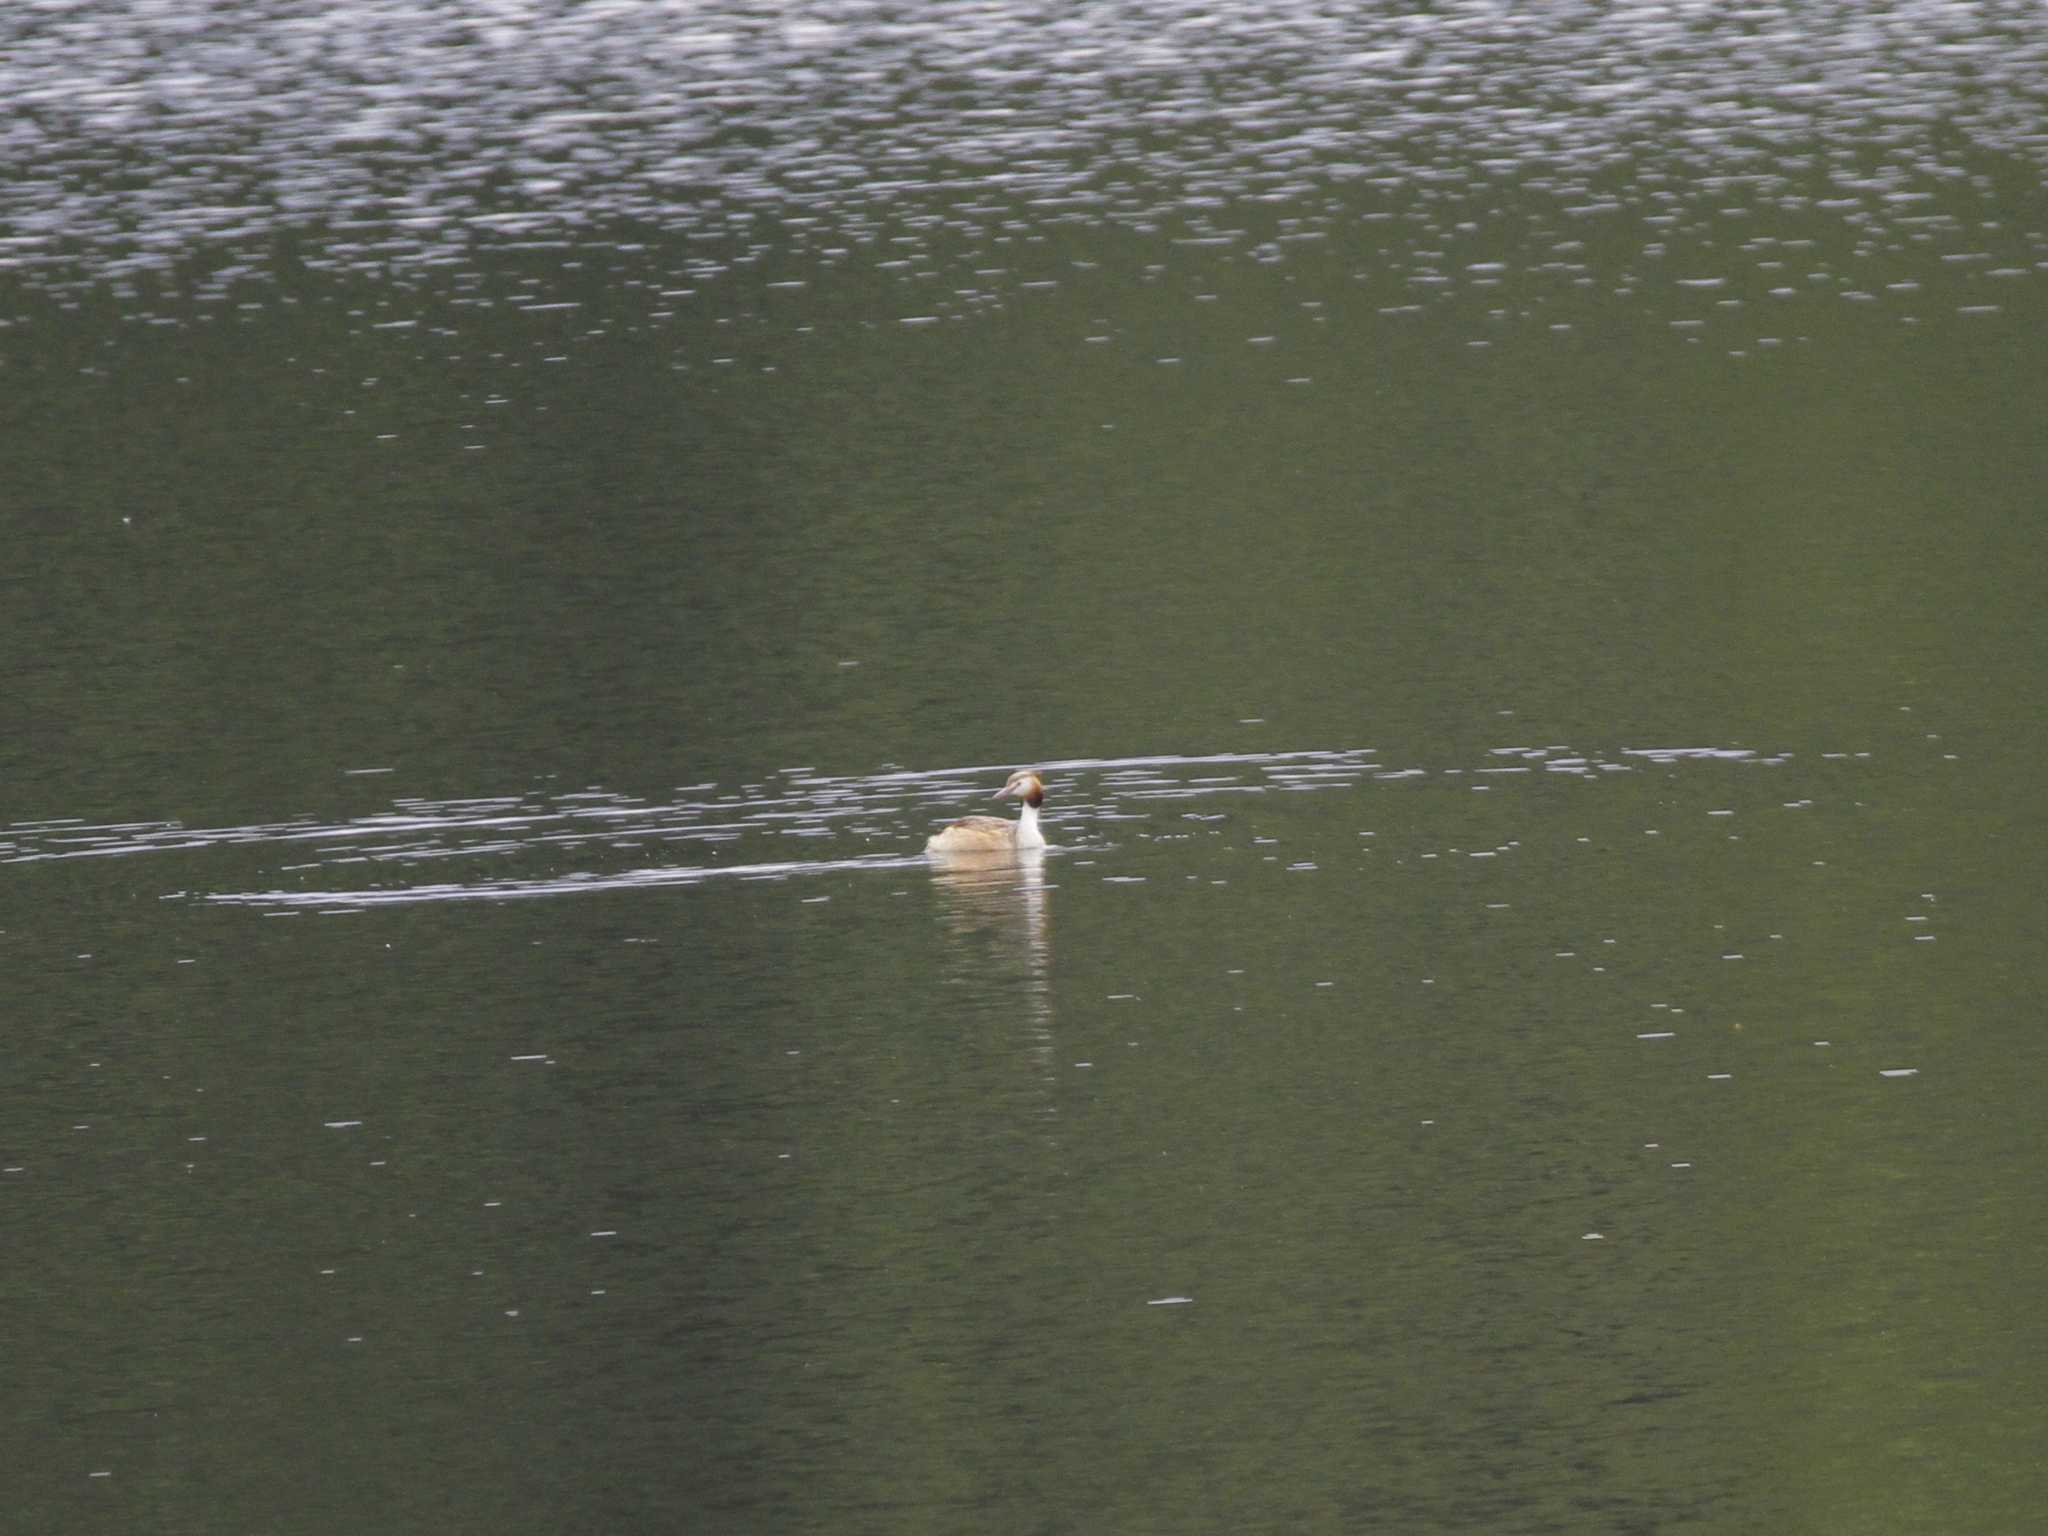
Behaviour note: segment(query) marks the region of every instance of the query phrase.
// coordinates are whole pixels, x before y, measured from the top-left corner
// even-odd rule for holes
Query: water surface
[[[2018,1530],[2040,1504],[2039,1176],[2031,683],[2039,671],[2046,32],[2024,7],[1235,11],[499,4],[458,19],[393,5],[29,6],[0,19],[0,516],[10,536],[0,915],[16,1027],[0,1107],[22,1517],[39,1527],[339,1529],[373,1507],[407,1527],[830,1530]],[[1051,852],[1022,866],[929,866],[921,841],[1026,764],[1046,772]]]

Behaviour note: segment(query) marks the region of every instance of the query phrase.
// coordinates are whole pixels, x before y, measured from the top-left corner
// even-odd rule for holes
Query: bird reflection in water
[[[1028,849],[998,853],[928,854],[942,917],[949,931],[959,935],[994,929],[1015,929],[1020,941],[1017,951],[1039,965],[1048,957],[1046,857],[1044,849]]]
[[[939,915],[948,934],[956,941],[954,982],[977,987],[986,1006],[1006,1008],[1005,999],[1022,1000],[1022,1023],[1042,1071],[1051,1072],[1053,1035],[1049,898],[1052,887],[1046,877],[1046,854],[1042,848],[1026,848],[1003,853],[929,854]]]

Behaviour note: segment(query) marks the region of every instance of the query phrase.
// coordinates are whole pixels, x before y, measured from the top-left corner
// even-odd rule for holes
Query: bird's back
[[[1016,823],[1002,818],[974,815],[952,822],[931,837],[925,846],[928,852],[972,851],[1014,847]]]

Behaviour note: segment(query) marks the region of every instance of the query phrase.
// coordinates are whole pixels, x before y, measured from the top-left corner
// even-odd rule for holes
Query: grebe
[[[1040,775],[1026,769],[1012,774],[1003,788],[990,798],[1014,797],[1022,802],[1019,820],[1013,822],[999,817],[976,815],[954,821],[929,838],[924,851],[930,854],[999,853],[1043,849],[1047,844],[1039,825],[1039,810],[1045,794]]]

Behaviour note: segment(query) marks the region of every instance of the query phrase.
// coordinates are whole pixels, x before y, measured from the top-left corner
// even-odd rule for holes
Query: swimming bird
[[[931,854],[987,853],[996,854],[1042,849],[1047,845],[1037,816],[1045,794],[1042,782],[1037,772],[1019,769],[991,799],[1016,798],[1022,803],[1019,820],[1013,822],[999,817],[975,815],[952,822],[929,838],[924,851]]]

